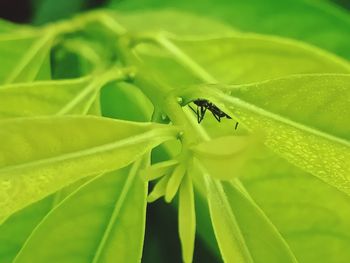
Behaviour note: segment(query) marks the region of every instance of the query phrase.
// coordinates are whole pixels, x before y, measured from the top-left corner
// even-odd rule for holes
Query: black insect
[[[207,110],[208,110],[211,112],[218,122],[220,122],[222,117],[223,118],[226,117],[226,118],[231,119],[233,118],[227,114],[219,109],[216,105],[209,101],[205,99],[197,99],[192,102],[197,105],[197,109],[195,111],[189,104],[189,106],[196,114],[198,123],[200,123],[203,119]],[[237,122],[236,121],[235,129],[237,129],[239,123]]]

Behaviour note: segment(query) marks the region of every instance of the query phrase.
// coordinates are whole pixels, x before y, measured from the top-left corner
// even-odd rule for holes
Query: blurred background
[[[78,12],[108,5],[112,2],[116,3],[121,2],[126,2],[129,0],[73,0],[75,1],[65,0],[60,1],[54,0],[0,0],[0,18],[10,20],[19,23],[30,23],[38,25],[51,21],[54,21],[71,15]],[[345,9],[350,10],[350,0],[311,0],[314,1],[329,1],[334,3]]]

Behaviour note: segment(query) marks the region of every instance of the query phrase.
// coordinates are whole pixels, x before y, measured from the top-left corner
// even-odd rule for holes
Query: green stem
[[[133,47],[141,43],[149,43],[159,45],[167,50],[180,64],[184,66],[195,75],[202,79],[205,83],[217,83],[218,81],[200,65],[196,62],[180,49],[165,36],[162,32],[158,34],[145,34],[135,35],[131,38],[129,36],[129,48]],[[197,142],[200,141],[207,141],[210,139],[208,135],[204,129],[196,123],[192,117],[192,112],[186,108],[182,108],[181,111],[177,110],[177,116],[182,115],[181,119],[185,122],[182,123],[189,123],[192,130],[188,132],[196,137],[189,141]],[[184,105],[191,101],[184,101],[182,96],[180,95],[178,91],[174,90],[173,94],[177,99],[181,105]],[[163,109],[168,115],[173,122],[176,116],[171,117],[172,114]],[[156,87],[152,86],[150,92],[154,91]],[[191,135],[185,134],[186,137]],[[177,93],[175,96],[175,92]]]
[[[186,68],[196,76],[203,80],[204,82],[213,84],[219,81],[207,71],[199,64],[195,61],[182,50],[171,41],[169,39],[165,33],[159,32],[161,33],[151,34],[149,33],[145,34],[141,34],[135,35],[132,42],[132,46],[136,46],[137,44],[144,43],[149,43],[158,45],[162,47],[170,53],[178,63],[182,65]]]
[[[134,84],[140,88],[143,92],[152,102],[155,107],[159,107],[159,109],[167,115],[174,125],[180,126],[184,132],[184,136],[182,138],[183,143],[187,145],[197,143],[202,140],[196,133],[193,133],[193,124],[188,117],[185,115],[181,106],[182,100],[174,94],[174,89],[161,81],[156,76],[136,55],[131,48],[134,40],[129,36],[126,35],[119,38],[117,44],[117,49],[122,60],[125,65],[132,65],[136,66],[138,70],[134,79]]]
[[[204,82],[211,83],[217,83],[218,81],[201,66],[180,49],[163,34],[158,34],[155,39],[158,43],[172,54],[179,63],[183,65],[197,76],[203,80]]]
[[[52,33],[52,31],[55,36],[59,36],[65,34],[74,33],[78,31],[83,30],[87,27],[88,24],[94,23],[98,23],[115,35],[120,36],[126,33],[128,31],[124,27],[114,20],[112,16],[105,12],[97,11],[91,12],[86,14],[77,16],[71,19],[66,21],[62,21],[58,22],[42,27],[42,30],[48,32]]]
[[[62,115],[67,114],[82,101],[85,100],[88,95],[92,93],[96,93],[97,94],[100,89],[108,83],[114,81],[124,81],[130,79],[130,75],[134,72],[132,68],[118,68],[114,67],[104,72],[106,73],[100,74],[96,73],[92,75],[92,82],[85,88],[72,100],[67,103],[56,115]]]

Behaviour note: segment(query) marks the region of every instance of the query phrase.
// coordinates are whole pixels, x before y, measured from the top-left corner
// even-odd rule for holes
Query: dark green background
[[[64,0],[60,1],[54,0],[0,0],[0,17],[12,21],[22,23],[30,23],[39,24],[65,17],[80,11],[98,7],[102,7],[108,4],[111,0]],[[350,10],[350,0],[331,0],[335,3],[343,8]],[[121,3],[129,0],[120,0]]]

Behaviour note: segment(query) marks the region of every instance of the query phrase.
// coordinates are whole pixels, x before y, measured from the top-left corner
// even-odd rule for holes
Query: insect
[[[233,118],[218,108],[216,105],[209,101],[205,99],[199,99],[201,98],[194,100],[193,103],[197,105],[197,109],[195,111],[189,104],[189,106],[196,114],[198,123],[200,123],[203,119],[207,110],[208,110],[211,112],[218,122],[220,122],[222,117],[223,118],[226,117],[226,118],[231,119]],[[239,123],[237,121],[234,128],[237,129]]]

